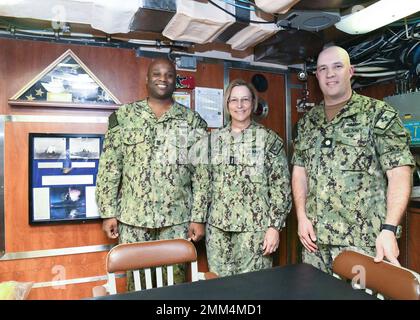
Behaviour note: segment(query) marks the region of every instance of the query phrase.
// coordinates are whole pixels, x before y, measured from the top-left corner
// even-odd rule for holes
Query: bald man
[[[332,261],[343,250],[349,248],[375,256],[376,263],[385,259],[398,265],[397,227],[405,211],[411,191],[411,169],[415,163],[409,149],[409,134],[403,127],[397,113],[392,107],[381,101],[357,94],[351,88],[351,78],[354,73],[348,53],[342,48],[334,46],[323,50],[318,57],[316,74],[324,99],[322,103],[311,110],[298,122],[293,160],[292,186],[298,221],[298,234],[304,249],[302,255],[303,262],[309,263],[326,272],[332,273]]]
[[[96,187],[96,200],[103,222],[103,229],[109,238],[114,239],[119,237],[119,243],[124,243],[177,238],[189,238],[194,241],[200,240],[203,236],[209,198],[210,179],[207,164],[197,161],[190,161],[189,155],[196,144],[206,139],[206,123],[197,113],[175,102],[172,97],[176,84],[176,71],[174,65],[167,59],[156,59],[149,65],[146,81],[149,98],[122,106],[109,117],[109,124],[99,165]],[[183,267],[174,270],[176,282],[183,282]]]

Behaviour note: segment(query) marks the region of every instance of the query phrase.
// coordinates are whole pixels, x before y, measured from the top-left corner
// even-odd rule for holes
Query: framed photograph
[[[98,134],[59,134],[29,133],[29,221],[31,225],[57,223],[83,222],[100,219],[95,199],[95,190],[99,161],[104,135]]]

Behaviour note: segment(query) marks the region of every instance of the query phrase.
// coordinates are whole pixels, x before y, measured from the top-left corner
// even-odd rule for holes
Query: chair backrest
[[[188,263],[191,265],[191,281],[198,281],[197,255],[195,247],[190,241],[183,239],[172,239],[170,240],[160,240],[134,243],[124,244],[120,244],[112,248],[107,255],[106,264],[108,275],[108,282],[106,285],[107,293],[116,294],[115,272],[122,272],[132,270],[134,277],[135,290],[141,290],[140,270],[144,268],[146,284],[146,289],[152,288],[152,275],[151,268],[155,268],[157,288],[163,286],[162,266],[166,266],[167,270],[167,285],[173,285],[173,265]]]
[[[388,262],[384,261],[378,263],[374,262],[374,257],[361,253],[349,250],[340,253],[333,262],[333,273],[337,274],[340,278],[347,280],[352,280],[357,279],[361,284],[365,286],[367,292],[373,291],[386,298],[402,300],[420,300],[420,278],[418,274],[408,269],[394,265]]]

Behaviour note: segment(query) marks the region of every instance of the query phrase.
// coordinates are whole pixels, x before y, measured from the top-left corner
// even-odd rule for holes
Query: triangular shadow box
[[[56,107],[81,108],[94,109],[117,109],[121,103],[105,86],[73,52],[69,49],[58,58],[18,92],[14,96],[9,99],[9,104],[15,106],[33,106]]]

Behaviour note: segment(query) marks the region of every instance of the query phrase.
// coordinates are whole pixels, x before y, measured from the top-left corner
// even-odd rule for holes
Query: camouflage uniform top
[[[305,167],[308,179],[308,192],[306,202],[306,214],[315,226],[318,243],[324,244],[350,246],[375,246],[375,240],[379,232],[381,222],[384,222],[386,215],[386,198],[387,186],[386,171],[399,166],[414,165],[414,161],[409,149],[409,133],[404,129],[396,111],[384,102],[353,93],[351,98],[343,108],[329,123],[326,119],[323,104],[315,107],[306,114],[298,123],[298,131],[292,163],[297,166]]]
[[[193,165],[185,160],[184,156],[199,139],[204,137],[207,142],[206,123],[198,114],[176,103],[163,115],[158,119],[148,105],[146,99],[138,102],[121,106],[118,111],[111,115],[99,166],[96,189],[96,197],[101,217],[106,218],[115,217],[123,223],[135,226],[150,228],[156,228],[174,225],[190,221],[197,222],[205,222],[209,199],[208,192],[210,180],[208,165],[204,164]]]
[[[212,201],[208,218],[208,223],[225,231],[265,231],[268,227],[272,226],[279,230],[283,227],[285,219],[290,210],[291,204],[289,170],[281,138],[275,132],[256,123],[252,122],[248,128],[237,135],[231,132],[230,125],[218,130],[214,130],[211,135],[212,187]]]

